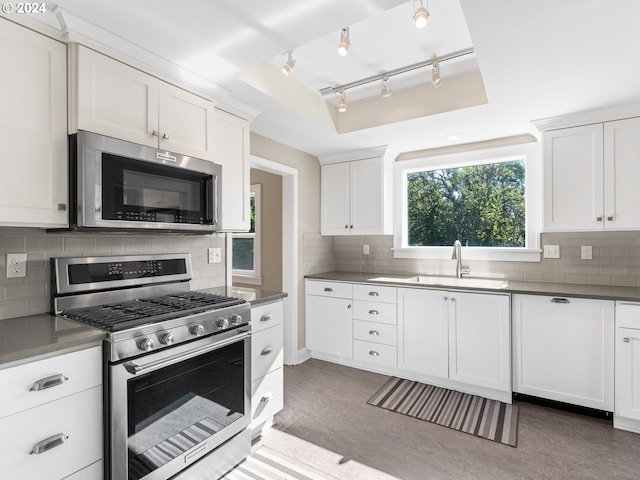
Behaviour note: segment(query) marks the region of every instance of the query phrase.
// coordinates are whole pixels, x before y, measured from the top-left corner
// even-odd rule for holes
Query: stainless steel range
[[[243,299],[190,290],[191,260],[189,253],[114,257],[52,258],[52,310],[55,314],[102,329],[107,335],[104,343],[105,425],[105,478],[115,480],[145,480],[168,479],[203,457],[211,464],[212,474],[223,474],[246,457],[250,450],[250,334],[250,305]]]

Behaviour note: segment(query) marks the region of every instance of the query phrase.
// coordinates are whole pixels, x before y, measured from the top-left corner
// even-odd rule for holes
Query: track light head
[[[382,98],[387,98],[391,97],[392,93],[392,92],[388,84],[388,77],[384,77],[382,80],[382,85],[381,94]]]
[[[437,88],[442,84],[442,79],[440,73],[439,67],[439,63],[437,59],[434,59],[432,66],[432,69],[430,77],[432,85]]]
[[[428,20],[429,14],[428,10],[423,6],[423,2],[424,1],[420,0],[420,7],[416,9],[413,16],[415,25],[417,28],[424,28],[426,25]],[[415,6],[415,0],[414,1],[414,8]]]
[[[289,76],[295,66],[296,61],[292,58],[292,55],[293,51],[291,50],[287,52],[287,59],[286,63],[282,66],[282,70],[285,75]]]
[[[348,27],[341,29],[340,42],[337,50],[339,55],[346,56],[348,52],[350,45],[349,32],[349,28]]]
[[[347,106],[346,95],[344,91],[340,91],[340,100],[338,106],[338,112],[342,113],[346,112],[347,108]]]

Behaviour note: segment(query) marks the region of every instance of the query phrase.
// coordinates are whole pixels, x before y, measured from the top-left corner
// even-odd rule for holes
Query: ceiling
[[[507,0],[424,0],[430,14],[428,26],[418,30],[413,24],[414,1],[399,0],[227,0],[178,2],[174,0],[57,0],[57,10],[48,4],[49,14],[35,18],[56,29],[65,26],[69,40],[102,46],[189,86],[253,117],[252,131],[317,156],[388,144],[401,153],[531,133],[533,119],[640,101],[640,30],[636,25],[640,14],[640,2],[633,0],[542,0],[531,2]],[[391,98],[381,99],[379,81],[347,91],[348,107],[345,113],[337,113],[337,95],[320,96],[320,89],[354,81],[471,47],[474,53],[440,64],[444,82],[437,90],[429,82],[430,66],[390,78]],[[349,26],[351,46],[346,58],[336,53],[340,30]],[[288,78],[279,69],[291,49],[297,64]]]

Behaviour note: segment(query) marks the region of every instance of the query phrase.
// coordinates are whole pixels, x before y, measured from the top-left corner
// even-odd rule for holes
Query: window
[[[234,233],[232,241],[232,258],[233,282],[257,285],[262,285],[261,266],[261,210],[260,206],[261,198],[261,184],[251,185],[250,194],[250,230],[246,233]]]
[[[459,239],[465,249],[463,256],[467,259],[539,261],[538,237],[539,211],[538,202],[540,186],[537,172],[538,154],[534,148],[522,146],[516,149],[494,151],[472,152],[430,159],[396,163],[396,184],[400,193],[397,204],[394,243],[394,256],[401,258],[450,258],[452,244]]]

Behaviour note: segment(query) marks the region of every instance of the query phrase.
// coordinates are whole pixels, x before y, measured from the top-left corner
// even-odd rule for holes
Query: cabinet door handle
[[[608,216],[607,219],[607,221],[613,221],[614,219],[614,217],[612,216]]]
[[[324,290],[326,292],[333,292],[333,288],[329,287],[325,287]]]
[[[346,307],[349,309],[353,308],[352,307],[352,305],[350,304]]]
[[[57,206],[58,211],[66,211],[67,209],[67,205],[62,203],[58,203]]]
[[[369,333],[370,335],[377,336],[379,335],[379,332],[374,330],[370,330]]]
[[[353,225],[350,225],[350,229],[353,229],[354,228]]]
[[[151,135],[155,137],[158,137],[159,136],[159,132],[156,130],[152,130]]]
[[[54,448],[59,446],[66,442],[68,438],[65,434],[61,433],[50,437],[39,442],[34,445],[32,449],[31,454],[40,454]]]
[[[376,351],[369,351],[369,355],[374,356],[380,356],[380,354]]]
[[[273,319],[273,318],[272,314],[268,314],[261,316],[260,321],[263,322],[269,321]]]
[[[553,303],[567,304],[571,302],[568,299],[564,298],[552,298],[551,301]]]
[[[603,217],[601,216],[599,216],[595,219],[599,222],[603,221]]]
[[[345,225],[345,229],[348,229],[350,227],[347,225]]]
[[[379,293],[375,291],[370,291],[368,295],[370,296],[374,296],[375,297],[379,296]]]
[[[261,355],[264,356],[271,354],[273,352],[273,348],[271,346],[267,346],[261,351]]]
[[[272,393],[267,393],[260,399],[260,403],[267,403],[273,398],[274,394]]]
[[[29,390],[32,391],[38,391],[50,388],[64,384],[68,379],[67,377],[62,374],[57,374],[39,380],[33,383]]]
[[[377,315],[380,313],[376,310],[369,310],[369,312],[368,313],[372,315]]]
[[[444,297],[442,297],[442,301],[445,302],[449,300],[450,299],[446,296]]]
[[[449,297],[449,302],[452,303],[454,303],[455,302],[455,298],[451,297],[450,299]]]
[[[627,337],[625,337],[621,340],[623,340],[623,343],[629,343],[630,341],[631,340]]]
[[[167,133],[163,133],[162,138],[166,140],[169,140],[169,135]]]

